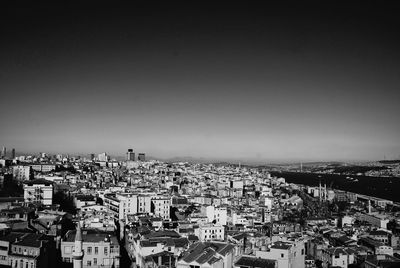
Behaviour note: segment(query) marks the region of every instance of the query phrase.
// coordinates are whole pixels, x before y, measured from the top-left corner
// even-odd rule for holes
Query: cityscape
[[[168,0],[160,4],[137,1],[130,6],[88,1],[51,4],[17,2],[3,7],[0,16],[2,42],[0,42],[0,150],[0,268],[339,268],[400,268],[400,128],[399,124],[400,76],[400,9],[393,5],[376,1],[338,3],[306,2],[264,3],[180,3]]]

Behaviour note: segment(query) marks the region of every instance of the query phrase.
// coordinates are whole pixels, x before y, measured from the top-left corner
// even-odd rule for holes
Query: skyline
[[[186,157],[259,161],[342,161],[375,160],[398,157],[400,153],[400,128],[398,122],[400,91],[400,61],[397,8],[369,1],[364,6],[353,4],[344,9],[339,5],[302,5],[289,7],[273,6],[262,9],[256,6],[188,6],[168,5],[153,7],[139,4],[132,9],[84,6],[7,8],[3,10],[1,33],[5,41],[0,44],[0,88],[4,89],[0,103],[5,112],[1,113],[0,145],[30,152],[89,153],[107,152],[111,155],[123,155],[129,147],[158,158]]]

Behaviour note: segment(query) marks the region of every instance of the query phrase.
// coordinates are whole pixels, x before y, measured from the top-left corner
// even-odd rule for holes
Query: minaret
[[[319,183],[319,201],[321,201],[322,197],[322,193],[321,180]]]
[[[369,198],[368,203],[368,214],[371,214],[371,210],[372,212],[371,207],[371,201]]]
[[[82,233],[79,221],[77,224],[77,226],[75,240],[74,250],[72,254],[73,260],[73,268],[82,268],[83,266],[83,257],[84,253],[82,249],[82,243],[83,245],[82,237]]]

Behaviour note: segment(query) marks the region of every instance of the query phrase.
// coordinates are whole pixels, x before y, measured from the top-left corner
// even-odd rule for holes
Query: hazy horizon
[[[94,3],[86,5],[12,7],[2,10],[0,18],[3,41],[0,45],[0,104],[4,111],[0,115],[0,146],[32,152],[93,153],[107,152],[111,155],[123,155],[128,148],[159,158],[186,157],[216,159],[239,159],[257,161],[363,161],[398,158],[400,151],[400,127],[398,123],[400,91],[400,59],[397,9],[378,2],[342,6],[330,4],[298,4],[289,7],[272,5],[265,8],[249,5],[214,6],[205,4],[193,6],[167,4],[152,6],[141,3],[131,8],[102,6]]]

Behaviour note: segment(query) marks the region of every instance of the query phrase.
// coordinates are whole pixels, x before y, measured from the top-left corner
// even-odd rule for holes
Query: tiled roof
[[[187,263],[196,262],[200,264],[207,263],[205,262],[211,263],[217,261],[219,258],[217,254],[224,256],[235,247],[231,244],[220,242],[198,242],[190,246],[188,250],[184,252],[183,256],[184,256],[182,260]]]
[[[25,235],[25,233],[21,233],[13,232],[11,233],[10,233],[4,236],[0,237],[0,241],[2,241],[15,242],[17,238],[19,239],[21,237]]]
[[[15,245],[25,246],[34,247],[40,247],[42,239],[41,239],[43,235],[42,234],[38,234],[30,233],[31,234],[27,234],[19,238],[18,241],[13,243]]]
[[[235,266],[244,266],[258,268],[274,268],[275,266],[275,260],[265,259],[252,257],[242,256],[235,264]]]
[[[37,179],[33,180],[25,181],[24,184],[30,185],[39,184],[51,185],[55,184],[51,181],[44,179]]]

